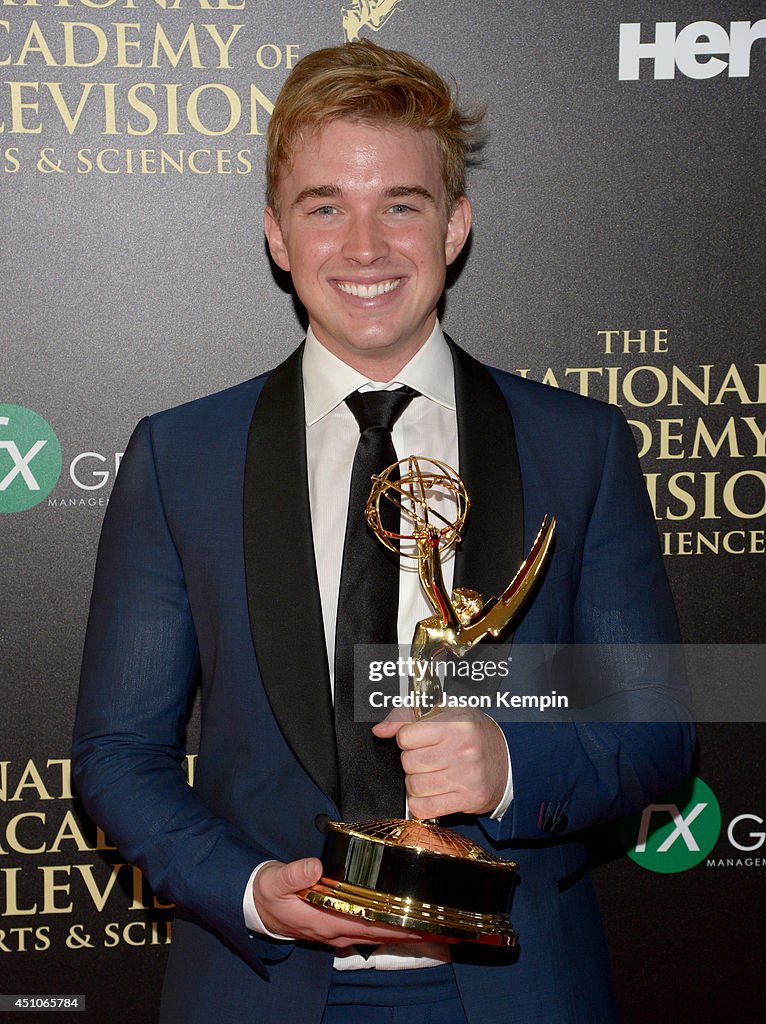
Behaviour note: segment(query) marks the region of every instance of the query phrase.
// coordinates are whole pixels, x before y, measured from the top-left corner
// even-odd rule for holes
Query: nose
[[[374,215],[362,214],[355,214],[348,222],[342,248],[343,256],[351,261],[364,265],[368,265],[380,259],[388,254],[389,248],[383,226]]]

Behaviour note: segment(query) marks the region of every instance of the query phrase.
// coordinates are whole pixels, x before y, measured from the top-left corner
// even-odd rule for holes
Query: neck
[[[396,378],[405,367],[423,347],[433,331],[433,322],[421,338],[411,340],[407,345],[394,344],[387,348],[349,350],[336,344],[330,339],[325,340],[312,324],[312,329],[318,343],[338,359],[370,380],[381,383],[388,383]]]

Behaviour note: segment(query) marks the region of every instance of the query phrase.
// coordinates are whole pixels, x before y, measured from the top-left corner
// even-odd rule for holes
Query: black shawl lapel
[[[294,754],[323,791],[338,805],[339,787],[336,744],[320,597],[317,584],[307,479],[301,347],[269,375],[257,402],[249,432],[244,487],[244,545],[249,617],[257,659],[272,710]]]
[[[249,432],[244,487],[244,544],[248,605],[253,642],[267,694],[278,723],[296,757],[322,790],[339,806],[339,785],[334,724],[320,599],[317,584],[307,481],[301,347],[271,373],[257,402]],[[455,584],[479,590],[484,597],[500,594],[524,557],[522,485],[511,415],[500,389],[486,368],[449,340],[454,362],[459,440],[460,472],[474,504],[456,561]]]
[[[466,485],[473,504],[461,545],[456,556],[455,585],[476,589],[486,598],[500,595],[524,558],[524,527],[522,483],[511,413],[497,383],[486,368],[448,338],[454,361],[459,444],[460,475]]]

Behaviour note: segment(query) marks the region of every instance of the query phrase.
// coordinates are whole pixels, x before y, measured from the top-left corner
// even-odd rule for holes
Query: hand
[[[382,738],[396,737],[400,749],[410,812],[417,818],[432,818],[457,813],[487,814],[493,811],[499,804],[506,786],[508,758],[504,736],[496,722],[477,710],[449,709],[431,718],[405,721],[393,713],[372,728],[373,733]]]
[[[297,893],[309,887],[319,880],[322,872],[321,861],[316,858],[306,858],[287,863],[273,862],[265,865],[258,872],[253,883],[253,893],[256,908],[264,926],[273,934],[343,948],[359,944],[376,944],[401,942],[419,942],[431,936],[397,927],[365,921],[308,904],[298,897]]]

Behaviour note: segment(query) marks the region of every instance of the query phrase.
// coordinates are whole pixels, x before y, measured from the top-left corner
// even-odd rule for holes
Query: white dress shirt
[[[352,465],[360,434],[358,425],[344,398],[358,390],[393,389],[406,384],[422,395],[410,402],[393,427],[392,440],[399,459],[416,454],[442,461],[459,471],[459,460],[453,360],[438,321],[425,343],[391,383],[374,382],[333,355],[318,342],[309,326],[303,357],[303,380],[305,405],[308,484],[316,566],[331,684],[334,678],[334,650],[338,599]],[[353,952],[335,957],[335,969],[406,969],[430,966],[449,960],[449,946],[436,943],[383,945],[367,959]],[[416,560],[401,558],[397,642],[409,646],[417,622],[434,613],[419,583]],[[268,934],[256,912],[251,883],[261,865],[252,874],[242,901],[246,924],[251,931]],[[492,817],[501,818],[513,797],[510,757],[506,790]],[[446,590],[451,591],[454,567],[454,550],[443,556],[443,573]]]
[[[459,471],[457,425],[452,358],[438,324],[429,339],[392,382],[382,384],[374,382],[344,363],[317,342],[309,328],[303,361],[309,494],[318,582],[323,612],[330,678],[334,679],[334,653],[336,621],[351,474],[360,432],[357,422],[344,399],[357,390],[391,390],[406,384],[424,396],[413,400],[396,421],[391,435],[399,459],[418,454],[442,461]],[[416,560],[401,558],[398,625],[398,643],[409,647],[416,622],[434,613],[420,585]],[[451,549],[442,559],[446,589],[451,590],[455,553]]]

